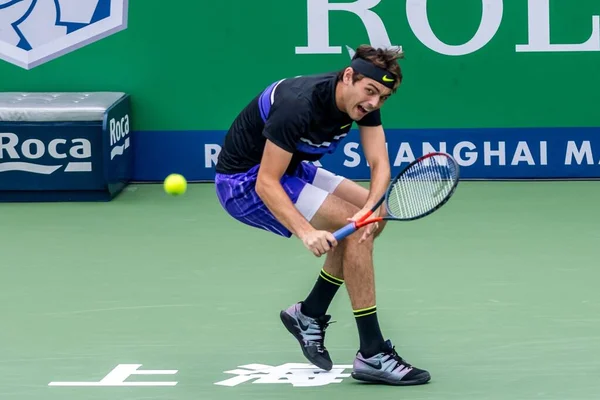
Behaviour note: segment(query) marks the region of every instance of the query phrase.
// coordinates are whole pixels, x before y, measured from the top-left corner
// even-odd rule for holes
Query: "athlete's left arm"
[[[364,208],[370,208],[375,205],[380,198],[384,195],[391,179],[391,172],[388,151],[387,152],[385,133],[381,124],[374,126],[359,126],[359,131],[365,157],[369,165],[371,174],[370,190],[368,198]]]

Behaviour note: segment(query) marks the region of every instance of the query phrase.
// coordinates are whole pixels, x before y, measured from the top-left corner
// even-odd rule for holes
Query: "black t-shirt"
[[[215,167],[218,173],[233,173],[244,172],[260,163],[267,139],[293,154],[292,160],[288,168],[288,173],[294,170],[301,161],[317,161],[326,154],[335,151],[340,142],[348,133],[354,121],[348,115],[337,108],[335,101],[335,89],[337,81],[337,72],[324,74],[305,76],[281,80],[272,84],[248,104],[236,118],[227,133]],[[375,110],[364,117],[356,124],[366,126],[377,126],[381,124],[380,111]]]

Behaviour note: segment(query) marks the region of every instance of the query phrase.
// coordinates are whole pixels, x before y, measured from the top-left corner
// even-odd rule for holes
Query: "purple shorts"
[[[255,186],[259,167],[258,165],[246,172],[234,174],[216,174],[215,179],[216,192],[222,206],[232,217],[247,225],[265,230],[288,238],[292,236],[291,232],[277,220],[256,193]],[[307,162],[301,162],[294,174],[290,175],[284,175],[280,181],[284,190],[301,214],[309,221],[315,215],[327,196],[334,191],[344,178]]]

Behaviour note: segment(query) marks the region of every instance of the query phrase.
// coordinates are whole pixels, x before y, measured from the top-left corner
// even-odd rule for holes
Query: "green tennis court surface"
[[[211,184],[192,184],[184,197],[167,197],[159,185],[132,185],[112,203],[2,204],[0,304],[0,398],[9,400],[140,399],[299,399],[309,395],[364,399],[366,395],[392,399],[597,399],[600,392],[600,289],[598,206],[600,186],[597,182],[462,182],[449,204],[429,218],[409,223],[390,223],[375,247],[378,311],[384,334],[392,339],[402,357],[430,371],[433,378],[429,385],[406,388],[365,385],[351,380],[349,368],[358,345],[357,331],[346,292],[340,291],[330,310],[336,322],[327,331],[327,344],[338,370],[320,375],[306,365],[296,342],[280,324],[279,310],[305,297],[315,281],[323,260],[313,257],[298,240],[286,240],[236,223],[220,209]]]

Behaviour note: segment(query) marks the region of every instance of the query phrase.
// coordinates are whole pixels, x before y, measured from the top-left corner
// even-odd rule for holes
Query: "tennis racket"
[[[454,158],[448,154],[440,152],[434,152],[425,155],[413,161],[392,180],[386,192],[378,202],[369,212],[362,216],[360,220],[351,222],[333,233],[336,240],[340,241],[366,225],[384,220],[409,221],[422,218],[434,212],[447,202],[453,194],[459,182],[459,167]],[[383,217],[370,217],[384,202],[387,215]]]

